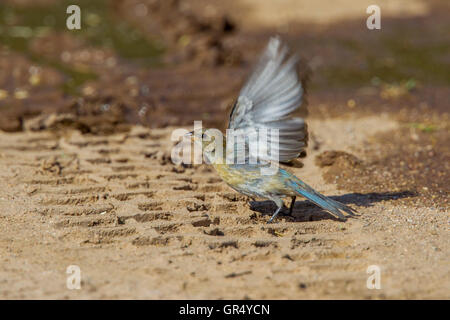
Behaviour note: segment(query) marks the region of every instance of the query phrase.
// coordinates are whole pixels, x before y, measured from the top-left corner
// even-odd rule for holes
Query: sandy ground
[[[30,39],[30,52],[4,49],[0,40],[0,134],[0,298],[117,299],[339,299],[450,298],[448,176],[450,160],[448,146],[448,65],[446,23],[443,1],[377,1],[382,8],[382,33],[369,33],[365,27],[367,1],[275,1],[267,1],[245,0],[221,1],[199,0],[179,5],[176,1],[112,0],[121,19],[130,21],[147,36],[160,29],[168,47],[168,68],[144,67],[122,58],[120,54],[62,31]],[[272,225],[265,224],[276,207],[268,201],[251,202],[226,186],[209,166],[179,167],[170,162],[171,130],[200,119],[212,126],[223,127],[229,105],[267,37],[280,32],[307,61],[315,73],[308,96],[310,114],[307,119],[311,138],[303,168],[288,169],[319,191],[354,208],[361,216],[342,223],[309,202],[298,200],[292,217],[282,216]],[[66,269],[73,264],[81,269],[81,290],[68,290]],[[381,289],[367,289],[368,266],[380,267]],[[67,67],[87,81],[64,92],[60,88],[68,77]],[[320,165],[326,151],[347,152],[331,166]],[[11,4],[32,5],[36,0],[7,0]],[[373,84],[374,74],[386,76],[381,84]],[[229,12],[234,30],[220,14]],[[59,129],[40,130],[53,122]],[[29,53],[54,63],[31,59]],[[47,124],[41,113],[53,114]],[[152,18],[141,13],[159,10]],[[353,167],[352,156],[363,164]],[[86,71],[97,73],[97,79],[92,79]],[[143,3],[147,10],[134,11]],[[38,0],[46,5],[56,0]],[[402,80],[395,84],[389,77]]]
[[[149,129],[135,126],[130,132],[102,137],[81,135],[78,131],[68,131],[61,135],[50,132],[1,134],[0,143],[0,205],[2,232],[0,236],[0,294],[2,298],[183,298],[193,299],[248,298],[259,299],[336,298],[449,298],[448,238],[448,213],[430,208],[411,209],[397,204],[395,200],[374,202],[367,206],[358,205],[358,198],[323,181],[320,169],[312,161],[319,151],[310,149],[304,168],[292,170],[300,177],[322,192],[348,203],[360,213],[360,217],[343,222],[333,220],[329,215],[302,201],[295,206],[294,218],[284,217],[271,225],[265,224],[273,207],[268,202],[252,204],[260,209],[254,211],[243,197],[231,190],[205,165],[188,168],[177,167],[167,160],[167,150],[170,145],[171,129]],[[397,123],[384,117],[369,117],[355,121],[351,119],[317,120],[310,121],[310,129],[322,143],[320,150],[337,149],[357,154],[364,141],[378,132],[396,129]],[[69,290],[66,286],[66,268],[70,265],[80,266],[82,276],[81,290]],[[381,289],[368,290],[366,284],[370,264],[381,268]]]

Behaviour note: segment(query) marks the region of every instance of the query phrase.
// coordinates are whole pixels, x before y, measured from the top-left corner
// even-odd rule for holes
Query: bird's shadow
[[[396,200],[404,198],[417,196],[416,193],[409,191],[403,191],[399,192],[371,193],[364,194],[358,193],[347,194],[339,196],[330,196],[330,198],[344,204],[354,204],[359,207],[368,207],[373,206],[373,203],[389,200]],[[307,200],[299,201],[297,199],[291,215],[289,215],[289,209],[285,207],[280,211],[279,216],[289,217],[294,222],[316,221],[323,220],[334,220],[338,221],[340,220],[311,202]],[[272,215],[275,211],[277,207],[273,201],[268,200],[264,201],[251,201],[250,204],[251,210],[259,212],[265,215]],[[285,205],[291,205],[288,200]]]

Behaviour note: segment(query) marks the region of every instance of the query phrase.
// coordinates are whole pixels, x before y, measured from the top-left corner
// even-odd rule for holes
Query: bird
[[[267,223],[272,223],[284,206],[283,198],[291,198],[289,212],[291,216],[297,197],[301,196],[325,210],[340,220],[345,221],[348,216],[355,216],[355,210],[318,192],[290,172],[280,167],[278,163],[286,163],[296,159],[306,148],[308,139],[307,126],[303,118],[293,116],[293,112],[301,107],[304,93],[304,89],[298,74],[299,57],[290,53],[288,48],[278,36],[270,39],[252,73],[240,91],[230,113],[226,137],[216,129],[201,128],[188,133],[192,142],[201,148],[204,159],[213,166],[218,174],[230,187],[254,200],[260,198],[271,200],[276,204],[277,208]],[[273,156],[261,148],[252,148],[254,144],[252,138],[264,131],[276,130],[277,134],[265,140],[274,148]],[[273,169],[270,174],[262,174],[264,169]],[[238,156],[242,155],[241,161],[236,161]]]

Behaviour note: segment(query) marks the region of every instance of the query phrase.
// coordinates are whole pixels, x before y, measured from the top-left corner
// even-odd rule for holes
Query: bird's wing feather
[[[231,112],[228,129],[241,129],[238,134],[245,135],[246,144],[244,148],[248,153],[249,147],[249,138],[257,131],[261,129],[278,129],[279,143],[275,143],[275,148],[279,152],[276,160],[272,155],[277,153],[261,154],[258,150],[258,159],[286,162],[295,158],[303,151],[307,144],[307,128],[303,119],[298,117],[292,117],[292,113],[302,105],[303,88],[297,73],[298,58],[294,55],[289,56],[288,47],[282,44],[279,38],[271,38],[255,69],[246,83],[241,90]]]

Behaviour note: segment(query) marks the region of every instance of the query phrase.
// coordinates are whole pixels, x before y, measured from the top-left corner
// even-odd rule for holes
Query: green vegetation
[[[69,79],[65,84],[63,89],[67,93],[76,94],[80,86],[87,80],[95,79],[96,75],[90,71],[76,69],[55,61],[50,61],[30,52],[29,43],[33,38],[43,36],[52,32],[70,32],[74,35],[95,46],[110,48],[121,57],[145,66],[157,65],[163,49],[156,41],[150,41],[146,38],[135,28],[115,15],[109,1],[105,0],[60,0],[57,4],[45,6],[29,6],[23,7],[0,4],[0,44],[27,55],[33,61],[37,63],[50,66],[64,73]],[[81,30],[67,30],[66,20],[69,15],[65,11],[70,4],[77,4],[81,9]]]

